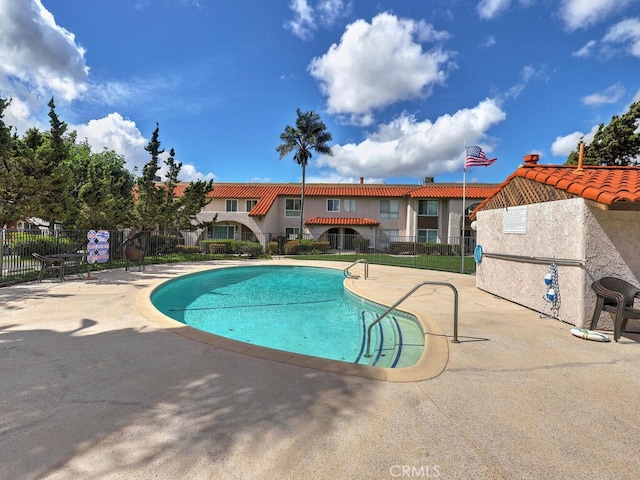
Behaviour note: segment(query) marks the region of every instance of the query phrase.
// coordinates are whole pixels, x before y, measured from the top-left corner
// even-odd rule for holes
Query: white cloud
[[[583,47],[576,51],[572,53],[572,56],[579,57],[586,57],[590,56],[594,48],[597,44],[598,43],[594,40],[589,40]]]
[[[597,124],[592,126],[591,130],[587,133],[577,131],[561,137],[556,137],[556,139],[553,143],[551,149],[553,154],[557,156],[568,156],[570,152],[576,148],[581,138],[587,145],[591,143],[601,124]],[[628,105],[626,105],[621,114],[628,112],[632,104],[640,100],[640,90],[637,91],[632,100]],[[636,133],[640,133],[640,126],[636,131]]]
[[[348,9],[343,0],[321,0],[317,2],[315,9],[308,0],[291,0],[289,7],[294,12],[294,18],[286,23],[285,27],[290,30],[296,36],[303,40],[310,40],[313,36],[313,32],[318,29],[318,23],[328,27],[332,26]]]
[[[626,51],[633,56],[640,57],[640,18],[630,18],[620,22],[611,27],[603,38],[602,42],[606,46],[610,48],[616,45],[622,44],[626,47]]]
[[[344,184],[356,184],[360,183],[360,177],[345,177],[338,174],[334,172],[324,174],[318,175],[311,175],[307,176],[306,181],[310,183],[321,183]],[[381,184],[385,183],[384,178],[376,178],[368,177],[363,179],[363,183],[370,184]]]
[[[312,7],[309,4],[307,0],[292,0],[290,6],[294,13],[294,19],[286,23],[286,27],[290,29],[294,35],[304,40],[308,40],[312,37],[313,31],[317,28],[316,25]]]
[[[363,20],[358,20],[347,26],[339,44],[333,44],[323,56],[314,58],[309,66],[309,71],[320,83],[320,88],[327,97],[327,105],[329,113],[345,116],[347,122],[367,126],[373,122],[373,110],[386,106],[398,101],[423,96],[429,96],[434,85],[443,83],[446,77],[446,70],[453,54],[436,47],[428,52],[424,52],[420,42],[438,42],[448,38],[448,33],[437,31],[430,25],[422,21],[418,22],[408,19],[399,19],[387,12],[374,17],[370,24]]]
[[[210,172],[205,174],[197,170],[197,167],[191,164],[183,164],[180,173],[180,180],[185,182],[200,180],[210,180],[215,179],[215,175]]]
[[[617,23],[610,27],[600,42],[593,40],[589,41],[581,48],[571,54],[576,57],[589,57],[597,49],[603,58],[607,59],[621,52],[636,57],[640,57],[640,18],[628,18]]]
[[[521,69],[520,76],[520,80],[516,84],[509,88],[503,96],[505,98],[517,98],[521,94],[532,79],[539,79],[548,80],[548,75],[547,70],[544,66],[539,68],[530,65],[526,65]]]
[[[322,23],[329,27],[335,24],[338,19],[343,16],[348,9],[343,0],[320,0],[316,9]]]
[[[576,131],[564,136],[560,136],[556,138],[551,147],[551,151],[554,156],[564,157],[568,157],[571,151],[575,150],[581,139],[587,144],[590,144],[600,125],[594,125],[589,133],[585,133]]]
[[[583,104],[591,106],[599,106],[603,104],[612,104],[617,102],[621,99],[625,92],[625,88],[620,84],[618,83],[611,86],[601,92],[597,92],[583,97],[581,100]]]
[[[582,28],[586,28],[625,8],[633,0],[563,0],[560,9],[560,15],[569,31],[574,31]]]
[[[139,174],[143,165],[149,160],[149,155],[144,148],[148,142],[142,135],[134,121],[123,118],[121,114],[114,112],[100,119],[92,120],[83,125],[70,125],[68,130],[77,130],[79,141],[87,140],[91,146],[93,152],[100,152],[106,148],[124,156],[126,161],[126,168],[132,172],[136,166]]]
[[[481,0],[479,4],[477,5],[476,10],[481,18],[486,19],[490,19],[494,18],[509,7],[511,0]]]
[[[137,175],[141,174],[142,168],[150,159],[149,153],[145,150],[148,140],[143,136],[135,123],[128,119],[123,118],[121,114],[114,112],[100,119],[92,120],[83,125],[70,125],[68,130],[77,130],[79,141],[87,140],[93,152],[100,152],[106,149],[113,150],[125,158],[125,167],[132,172],[137,168]],[[183,163],[180,175],[180,181],[190,181],[200,179],[207,180],[216,177],[210,172],[205,174],[198,171],[194,165]],[[158,174],[162,176],[166,173],[166,168],[163,162],[159,162],[160,168]],[[159,157],[162,161],[168,157],[167,151]]]
[[[492,47],[493,46],[497,44],[496,40],[494,36],[488,36],[483,39],[480,45],[483,47],[488,48]]]
[[[84,58],[85,50],[76,44],[74,35],[56,23],[52,14],[42,5],[41,0],[0,0],[0,78],[0,88],[4,91],[23,88],[42,96],[50,95],[50,92],[66,101],[71,101],[81,96],[86,89],[86,81],[89,71]]]
[[[28,128],[34,127],[40,129],[41,125],[35,125],[32,116],[32,107],[28,102],[20,98],[21,97],[12,96],[10,106],[4,111],[4,120],[6,124],[16,128],[18,134],[23,135]]]
[[[332,146],[334,157],[321,156],[316,163],[318,167],[330,167],[343,177],[390,177],[409,176],[417,178],[455,171],[462,168],[464,160],[464,145],[466,140],[469,144],[476,144],[486,138],[487,132],[492,126],[504,120],[506,116],[495,100],[487,99],[472,108],[460,110],[452,115],[443,115],[434,122],[428,120],[418,121],[412,116],[404,114],[392,122],[379,126],[377,131],[359,144],[352,143]],[[483,146],[487,152],[491,151],[490,146]]]

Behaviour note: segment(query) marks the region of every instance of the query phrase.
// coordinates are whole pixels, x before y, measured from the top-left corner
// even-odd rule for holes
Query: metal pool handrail
[[[370,349],[372,328],[401,303],[422,286],[427,285],[436,285],[447,286],[451,288],[454,294],[454,331],[452,343],[461,343],[458,339],[458,290],[451,284],[446,282],[428,281],[424,281],[417,284],[390,307],[374,321],[369,326],[367,330],[367,344],[365,357],[371,357]]]
[[[364,263],[364,279],[366,280],[368,276],[368,261],[365,259],[358,259],[350,265],[348,266],[344,269],[344,273],[345,277],[349,277],[351,276],[351,272],[349,272],[349,269],[359,263]]]

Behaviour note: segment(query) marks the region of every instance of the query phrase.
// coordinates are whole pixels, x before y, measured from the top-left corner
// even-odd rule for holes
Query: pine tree
[[[640,163],[640,100],[632,104],[627,112],[620,116],[613,116],[609,124],[600,124],[599,128],[590,144],[585,145],[583,161],[583,165],[606,165],[610,166],[621,165],[636,165]],[[579,143],[576,151],[572,151],[567,160],[566,164],[578,164]]]

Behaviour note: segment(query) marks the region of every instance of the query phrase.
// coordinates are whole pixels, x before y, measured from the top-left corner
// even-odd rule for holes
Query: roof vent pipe
[[[579,154],[578,165],[576,170],[574,170],[574,174],[578,175],[582,175],[584,172],[583,168],[584,150],[584,143],[585,142],[581,141],[579,147]]]

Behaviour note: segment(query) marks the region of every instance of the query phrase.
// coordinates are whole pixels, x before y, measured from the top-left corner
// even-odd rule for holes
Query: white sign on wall
[[[503,233],[520,234],[527,234],[527,205],[522,206],[515,206],[506,208],[503,213]]]

